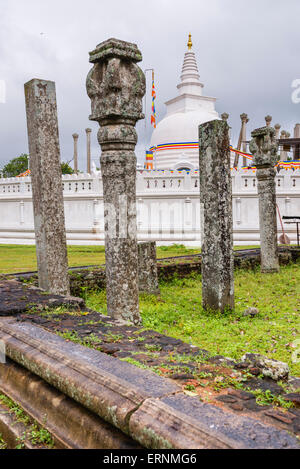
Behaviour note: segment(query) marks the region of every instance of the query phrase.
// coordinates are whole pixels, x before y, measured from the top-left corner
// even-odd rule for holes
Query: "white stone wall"
[[[163,171],[137,171],[137,180],[138,235],[140,240],[155,240],[162,244],[178,243],[197,246],[201,245],[200,224],[199,173],[192,173]],[[67,238],[69,244],[104,244],[104,219],[101,176],[97,175],[80,174],[63,176],[65,211]],[[34,237],[31,180],[27,178],[18,178],[0,179],[0,243],[17,244],[34,244]],[[258,202],[255,172],[240,170],[232,172],[233,188],[233,205],[234,239],[235,244],[259,244]],[[300,215],[300,171],[282,170],[276,175],[277,200],[281,215]],[[296,241],[296,225],[284,225],[287,233],[294,243]],[[281,234],[281,226],[278,218],[278,233]]]

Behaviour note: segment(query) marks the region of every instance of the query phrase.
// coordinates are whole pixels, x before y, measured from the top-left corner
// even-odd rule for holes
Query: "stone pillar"
[[[297,144],[294,148],[294,160],[300,160],[300,144]],[[294,128],[294,138],[300,138],[300,124],[298,123],[297,123]]]
[[[278,140],[280,137],[280,131],[281,125],[279,124],[275,124],[274,129],[275,127],[275,138]]]
[[[72,136],[74,140],[74,172],[77,173],[78,173],[78,141],[79,135],[76,133],[75,132]]]
[[[232,196],[229,141],[229,125],[223,121],[215,120],[199,126],[199,157],[201,200],[204,206],[204,241],[202,245],[202,303],[204,308],[222,312],[226,309],[232,309],[234,305],[233,255]]]
[[[156,241],[151,241],[149,242],[142,242],[138,243],[138,252],[139,274],[139,291],[147,293],[156,295],[160,293],[158,281],[157,265],[156,252]]]
[[[55,86],[55,82],[34,79],[25,84],[25,94],[31,174],[33,199],[34,219],[39,285],[44,290],[57,294],[69,294],[69,281],[64,212],[58,128]]]
[[[272,116],[268,115],[265,117],[266,126],[269,127],[270,127],[272,119]]]
[[[256,174],[258,182],[259,213],[260,233],[261,257],[261,271],[265,273],[279,272],[277,237],[276,198],[276,193],[275,178],[276,172],[274,168],[278,160],[277,152],[278,146],[275,136],[275,129],[271,127],[267,126],[255,130],[251,133],[252,139],[250,143],[250,149],[253,155],[253,162],[257,169]]]
[[[138,119],[143,119],[142,108],[142,98],[145,93],[145,76],[136,63],[142,60],[142,56],[136,45],[115,39],[110,39],[98,45],[96,49],[90,53],[90,62],[94,64],[87,78],[87,91],[91,101],[92,113],[89,119],[97,121],[100,125],[98,140],[102,150],[101,163],[105,217],[105,243],[107,287],[107,304],[108,314],[114,318],[128,320],[137,324],[141,322],[139,311],[138,290],[138,258],[136,212],[136,156],[134,151],[137,140],[137,135],[134,127]]]
[[[229,117],[229,114],[225,112],[223,113],[222,113],[221,117],[223,121],[227,121]]]
[[[247,149],[247,146],[245,142],[246,140],[246,125],[249,121],[248,114],[244,113],[240,115],[241,121],[241,127],[237,148],[239,150],[243,150],[245,153]],[[234,163],[234,167],[237,168],[239,163],[239,156],[237,153],[235,156]],[[248,164],[247,160],[243,156],[243,166],[247,166]]]
[[[280,159],[281,161],[285,161],[287,158],[287,153],[284,148],[284,146],[282,146],[282,149],[280,151]],[[284,130],[282,130],[280,136],[281,141],[282,139],[286,139],[287,137],[287,132]]]
[[[87,144],[87,173],[91,174],[91,135],[92,129],[88,128],[84,130],[86,130]]]

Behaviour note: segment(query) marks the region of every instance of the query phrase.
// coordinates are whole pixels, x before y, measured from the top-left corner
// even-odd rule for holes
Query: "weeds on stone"
[[[287,409],[293,408],[294,404],[290,401],[288,401],[279,396],[272,394],[270,390],[263,391],[259,389],[250,391],[256,398],[256,403],[261,406],[271,405]]]
[[[13,414],[17,421],[29,428],[18,438],[18,443],[15,449],[24,449],[26,440],[29,440],[33,445],[37,445],[41,444],[46,445],[49,449],[54,447],[54,443],[53,438],[49,432],[26,414],[22,408],[6,395],[0,393],[0,403],[8,409],[8,413]],[[0,434],[0,449],[5,449],[6,445],[3,439]]]

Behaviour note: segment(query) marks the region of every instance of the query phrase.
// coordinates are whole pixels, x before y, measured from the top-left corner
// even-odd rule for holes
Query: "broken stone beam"
[[[158,281],[157,265],[156,252],[156,241],[150,241],[148,242],[142,242],[138,243],[138,251],[139,273],[139,291],[147,293],[156,295],[160,293]]]
[[[232,195],[230,165],[229,134],[229,127],[226,121],[215,120],[199,126],[200,180],[201,203],[203,204],[203,226],[204,237],[202,245],[202,304],[205,309],[224,312],[223,311],[234,307],[233,249],[232,226]]]
[[[258,182],[259,214],[260,234],[261,256],[261,272],[266,273],[279,272],[279,264],[277,238],[276,197],[275,174],[276,176],[275,166],[278,161],[278,146],[275,129],[269,126],[266,126],[255,130],[251,133],[252,139],[249,146],[250,150],[253,155],[253,163],[256,167],[256,175]]]
[[[57,294],[69,295],[69,281],[64,211],[58,128],[55,83],[50,81],[34,79],[25,84],[25,94],[31,175],[33,199],[34,219],[39,285],[44,290]]]
[[[136,45],[115,39],[110,39],[98,45],[94,51],[90,53],[90,62],[94,64],[87,78],[87,93],[91,100],[92,111],[90,119],[99,122],[98,140],[101,146],[101,168],[103,183],[103,189],[105,220],[105,244],[107,288],[107,306],[108,314],[116,319],[123,319],[135,323],[141,323],[139,311],[138,290],[138,258],[136,212],[136,156],[134,152],[137,141],[137,134],[135,130],[135,123],[144,117],[142,113],[142,98],[145,93],[145,76],[136,63],[142,61],[142,56]]]

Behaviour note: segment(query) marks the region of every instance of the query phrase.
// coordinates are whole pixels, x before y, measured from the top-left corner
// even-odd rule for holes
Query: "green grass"
[[[0,245],[0,273],[11,273],[32,271],[36,271],[37,269],[35,246],[25,245]],[[104,246],[68,246],[68,259],[70,267],[96,265],[105,264],[105,250]],[[157,257],[160,258],[196,254],[201,252],[201,248],[189,248],[179,244],[174,244],[170,246],[157,246]],[[247,248],[247,246],[239,246],[234,249],[240,249]]]
[[[29,440],[33,445],[45,445],[49,449],[53,448],[54,442],[50,433],[27,415],[22,408],[7,396],[3,394],[0,394],[0,404],[1,404],[8,409],[8,413],[12,414],[15,418],[17,422],[23,423],[26,428],[26,430],[18,442],[16,449],[23,449],[25,440]],[[0,433],[0,449],[6,449],[6,445]]]
[[[235,311],[222,314],[204,311],[201,304],[201,274],[182,279],[177,279],[161,284],[161,298],[144,294],[140,295],[140,307],[144,327],[152,329],[171,336],[176,337],[205,349],[214,354],[220,354],[236,359],[241,358],[244,353],[249,352],[260,353],[274,359],[280,360],[288,363],[293,375],[300,375],[300,361],[293,364],[292,355],[298,350],[295,342],[299,340],[298,349],[300,349],[300,263],[282,267],[279,274],[261,274],[259,270],[253,271],[239,270],[235,271]],[[87,293],[87,306],[106,314],[105,291],[99,292]],[[243,311],[250,306],[259,308],[259,314],[253,318],[243,316]]]

